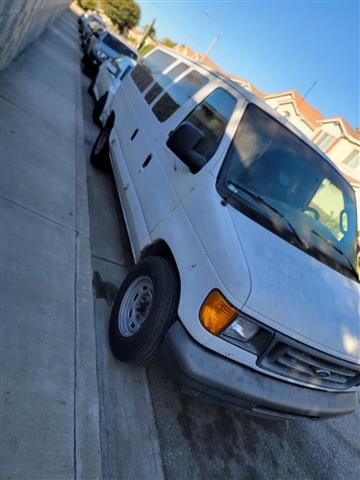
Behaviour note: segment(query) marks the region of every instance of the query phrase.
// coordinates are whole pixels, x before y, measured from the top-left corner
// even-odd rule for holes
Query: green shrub
[[[139,52],[142,57],[143,57],[148,53],[154,48],[154,45],[148,44],[149,45],[144,45],[140,48]]]

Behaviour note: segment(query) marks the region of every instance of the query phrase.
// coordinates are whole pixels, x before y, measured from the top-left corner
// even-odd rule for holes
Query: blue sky
[[[140,26],[147,24],[155,17],[157,22],[155,26],[158,38],[169,37],[178,43],[186,43],[198,52],[204,52],[216,34],[221,37],[209,56],[222,68],[254,83],[261,91],[272,92],[294,88],[304,95],[314,81],[318,82],[308,95],[307,100],[327,117],[342,115],[355,127],[360,124],[359,69],[360,71],[359,1],[316,0],[250,1],[175,1],[146,0],[138,2],[141,8]]]

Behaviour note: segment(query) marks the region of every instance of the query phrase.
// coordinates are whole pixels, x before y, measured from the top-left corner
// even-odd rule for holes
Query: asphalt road
[[[272,421],[249,417],[228,408],[221,408],[183,394],[168,376],[162,365],[146,369],[122,364],[114,359],[109,350],[107,335],[108,320],[113,297],[131,263],[128,240],[112,178],[95,170],[88,163],[88,177],[91,245],[94,275],[93,280],[97,345],[97,368],[100,406],[102,460],[104,478],[131,479],[226,479],[342,479],[360,479],[360,423],[359,412],[343,418],[315,423],[296,421]],[[89,152],[98,132],[91,120],[93,101],[87,93],[89,79],[83,76],[83,100],[85,139],[85,149]]]

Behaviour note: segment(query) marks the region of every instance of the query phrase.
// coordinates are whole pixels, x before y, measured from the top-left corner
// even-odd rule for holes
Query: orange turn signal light
[[[218,290],[213,290],[208,294],[201,307],[199,314],[200,320],[203,326],[211,333],[217,335],[234,319],[238,312],[226,299]]]

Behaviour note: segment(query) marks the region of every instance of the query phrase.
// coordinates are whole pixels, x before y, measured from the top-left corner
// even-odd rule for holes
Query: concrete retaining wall
[[[24,48],[35,40],[55,19],[59,15],[69,6],[71,0],[0,0],[0,70],[10,63]]]

